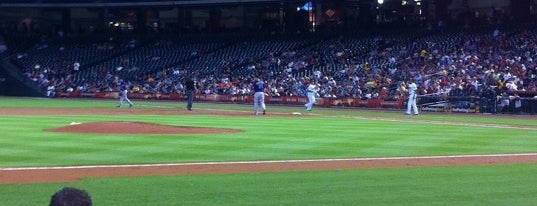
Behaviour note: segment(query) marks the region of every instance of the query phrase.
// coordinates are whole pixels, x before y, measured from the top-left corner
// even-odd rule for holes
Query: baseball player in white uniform
[[[417,85],[411,80],[409,84],[407,86],[408,94],[407,110],[405,114],[408,115],[412,114],[412,111],[414,115],[418,115],[419,114],[416,102],[417,100]]]
[[[307,88],[307,91],[308,103],[306,104],[305,105],[307,111],[311,111],[312,109],[313,104],[316,102],[316,97],[317,93],[320,89],[318,85],[317,86],[314,82],[310,82],[310,83]]]

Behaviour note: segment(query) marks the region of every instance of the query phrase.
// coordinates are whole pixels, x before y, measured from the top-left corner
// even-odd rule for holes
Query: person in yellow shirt
[[[422,62],[424,62],[427,55],[427,51],[424,49],[422,49],[420,53],[420,58]]]
[[[506,82],[506,80],[502,77],[501,76],[497,82],[498,84],[498,89],[502,90],[505,86]]]

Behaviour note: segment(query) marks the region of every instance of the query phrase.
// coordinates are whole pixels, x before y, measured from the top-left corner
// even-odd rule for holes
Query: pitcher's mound
[[[210,128],[206,127],[193,127],[179,126],[161,125],[149,123],[137,122],[95,122],[91,123],[87,123],[73,124],[59,128],[47,129],[47,131],[55,132],[76,133],[108,134],[205,134],[228,133],[235,133],[242,132],[241,130],[233,129]]]

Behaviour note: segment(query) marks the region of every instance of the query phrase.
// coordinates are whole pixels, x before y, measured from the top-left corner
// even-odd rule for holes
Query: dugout
[[[537,94],[525,92],[518,92],[519,97],[515,97],[514,93],[509,94],[509,105],[505,109],[501,103],[501,95],[494,98],[478,96],[451,96],[443,98],[436,96],[420,96],[417,100],[422,111],[435,112],[451,112],[474,113],[489,113],[494,114],[498,113],[511,114],[530,114],[534,115],[537,114]]]

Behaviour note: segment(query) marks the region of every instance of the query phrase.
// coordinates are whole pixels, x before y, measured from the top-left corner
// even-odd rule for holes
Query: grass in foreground
[[[95,205],[127,205],[131,206],[146,205],[309,205],[361,205],[378,206],[429,205],[492,206],[515,205],[519,206],[532,205],[537,201],[537,187],[537,164],[523,164],[521,165],[414,168],[327,171],[262,173],[246,174],[174,176],[154,177],[85,179],[79,183],[56,184],[0,185],[2,205],[45,205],[53,193],[60,188],[67,185],[86,189],[92,197]]]

